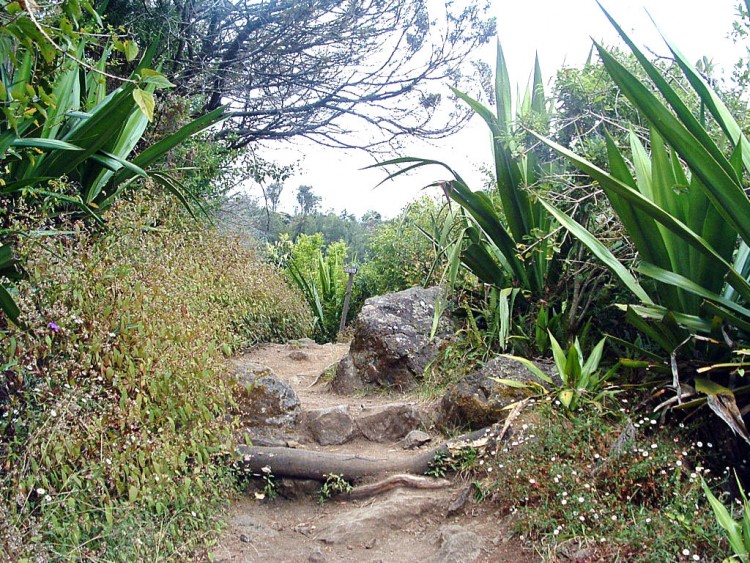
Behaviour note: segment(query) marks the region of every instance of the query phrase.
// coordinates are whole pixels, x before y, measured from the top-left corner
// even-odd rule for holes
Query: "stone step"
[[[303,411],[301,419],[301,427],[308,432],[314,441],[323,446],[344,444],[359,438],[381,443],[393,443],[404,439],[411,432],[418,429],[423,423],[423,415],[414,403],[392,403],[380,406],[355,408],[345,404],[332,407]]]

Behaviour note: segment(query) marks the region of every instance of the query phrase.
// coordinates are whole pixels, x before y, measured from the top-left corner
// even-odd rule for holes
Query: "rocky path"
[[[318,499],[319,482],[284,479],[279,484],[279,495],[274,499],[264,498],[260,491],[252,491],[232,506],[227,529],[213,553],[218,562],[321,562],[325,561],[465,563],[474,562],[522,562],[539,560],[533,552],[525,551],[492,503],[454,502],[467,490],[467,483],[457,478],[450,487],[433,490],[401,488],[354,500],[330,500],[321,504]],[[336,363],[347,353],[348,345],[338,344],[318,345],[308,341],[283,345],[265,345],[236,360],[237,371],[268,368],[282,381],[294,389],[301,405],[301,413],[295,413],[295,425],[285,425],[270,434],[257,434],[256,440],[319,451],[354,454],[384,460],[403,459],[419,454],[419,448],[406,450],[404,437],[415,428],[428,431],[434,445],[445,439],[430,426],[432,404],[409,394],[336,395],[330,392],[327,379]]]

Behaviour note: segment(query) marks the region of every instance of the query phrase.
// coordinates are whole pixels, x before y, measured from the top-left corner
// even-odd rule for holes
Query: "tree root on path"
[[[437,448],[422,453],[407,459],[394,460],[359,456],[354,454],[339,454],[310,450],[279,447],[247,446],[238,446],[236,450],[245,469],[260,475],[264,468],[269,468],[273,476],[317,480],[323,482],[332,474],[351,482],[367,477],[386,476],[392,474],[402,474],[423,475],[431,469],[437,455],[444,453],[454,453],[466,448],[485,449],[505,439],[511,424],[525,404],[523,400],[511,413],[503,424],[499,423],[448,441]]]
[[[336,496],[337,499],[348,500],[359,499],[372,496],[386,492],[398,487],[412,488],[417,489],[438,489],[450,487],[453,483],[449,480],[406,474],[397,474],[372,484],[362,485],[354,488],[348,492]]]

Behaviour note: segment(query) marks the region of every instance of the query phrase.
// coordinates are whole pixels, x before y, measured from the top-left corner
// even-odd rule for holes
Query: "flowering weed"
[[[493,482],[494,497],[504,510],[515,515],[518,534],[544,547],[546,557],[580,560],[676,561],[715,560],[721,556],[720,532],[702,496],[700,477],[711,479],[710,471],[702,466],[700,448],[647,415],[628,420],[624,414],[603,414],[592,410],[585,415],[569,419],[547,404],[542,404],[505,450],[493,461],[483,466],[488,479]]]

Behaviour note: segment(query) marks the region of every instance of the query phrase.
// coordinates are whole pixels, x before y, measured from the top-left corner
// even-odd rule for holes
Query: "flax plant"
[[[35,27],[16,25],[0,29],[0,57],[9,64],[0,67],[0,161],[2,165],[0,195],[8,212],[5,218],[12,223],[14,205],[19,199],[35,205],[45,205],[54,220],[55,215],[79,215],[103,224],[102,212],[113,205],[126,190],[142,186],[136,180],[148,178],[176,196],[189,209],[200,204],[169,170],[161,168],[158,163],[167,152],[190,137],[223,119],[223,107],[194,121],[132,156],[153,117],[155,89],[171,87],[166,77],[148,67],[155,52],[155,46],[147,50],[132,76],[107,95],[104,73],[112,48],[105,47],[98,62],[90,67],[81,65],[87,42],[74,33],[69,40],[74,57],[67,57],[60,53],[42,51],[34,37],[26,36]],[[12,259],[12,248],[7,240],[8,235],[27,235],[6,229],[0,232],[6,239],[0,248],[0,274],[7,278],[16,273]],[[20,313],[9,292],[10,283],[0,287],[0,309],[15,323]],[[39,76],[49,60],[59,62],[48,76]],[[133,58],[137,51],[129,50]],[[43,234],[55,234],[49,229]],[[70,43],[78,37],[77,45]]]
[[[650,153],[636,135],[631,135],[631,161],[608,139],[609,172],[602,169],[569,150],[537,134],[539,138],[595,180],[603,190],[640,255],[636,276],[614,257],[608,249],[581,225],[547,202],[541,202],[557,220],[609,267],[641,303],[627,305],[627,319],[671,356],[672,385],[680,402],[683,388],[686,396],[704,394],[702,399],[739,434],[750,441],[732,391],[723,385],[734,386],[732,373],[711,368],[690,373],[694,388],[681,385],[676,354],[696,335],[713,347],[704,359],[726,355],[734,342],[746,341],[750,332],[750,281],[750,200],[744,189],[743,176],[750,167],[750,143],[718,95],[672,43],[667,42],[676,62],[703,106],[718,125],[725,138],[717,142],[708,133],[704,116],[696,117],[664,75],[647,58],[605,10],[606,14],[648,75],[661,98],[625,68],[602,46],[595,44],[605,68],[620,89],[651,124]],[[698,375],[703,371],[711,371],[711,380]]]
[[[450,172],[452,179],[434,184],[443,188],[447,197],[460,206],[460,212],[452,215],[454,228],[448,231],[459,234],[448,241],[441,241],[443,254],[448,258],[448,279],[455,281],[459,263],[484,283],[501,290],[512,287],[519,289],[530,302],[545,298],[550,276],[557,270],[553,259],[558,253],[561,237],[554,220],[538,199],[537,192],[548,168],[532,145],[521,123],[532,123],[545,130],[550,126],[539,62],[535,62],[532,82],[514,106],[510,81],[502,48],[498,42],[495,85],[495,111],[454,88],[453,93],[468,105],[485,123],[490,130],[494,159],[494,178],[491,187],[474,192],[458,173],[446,163],[429,159],[408,157],[390,160],[376,166],[401,165],[401,169],[391,174],[389,179],[422,166],[437,165]],[[503,323],[507,328],[512,311],[508,311]]]

